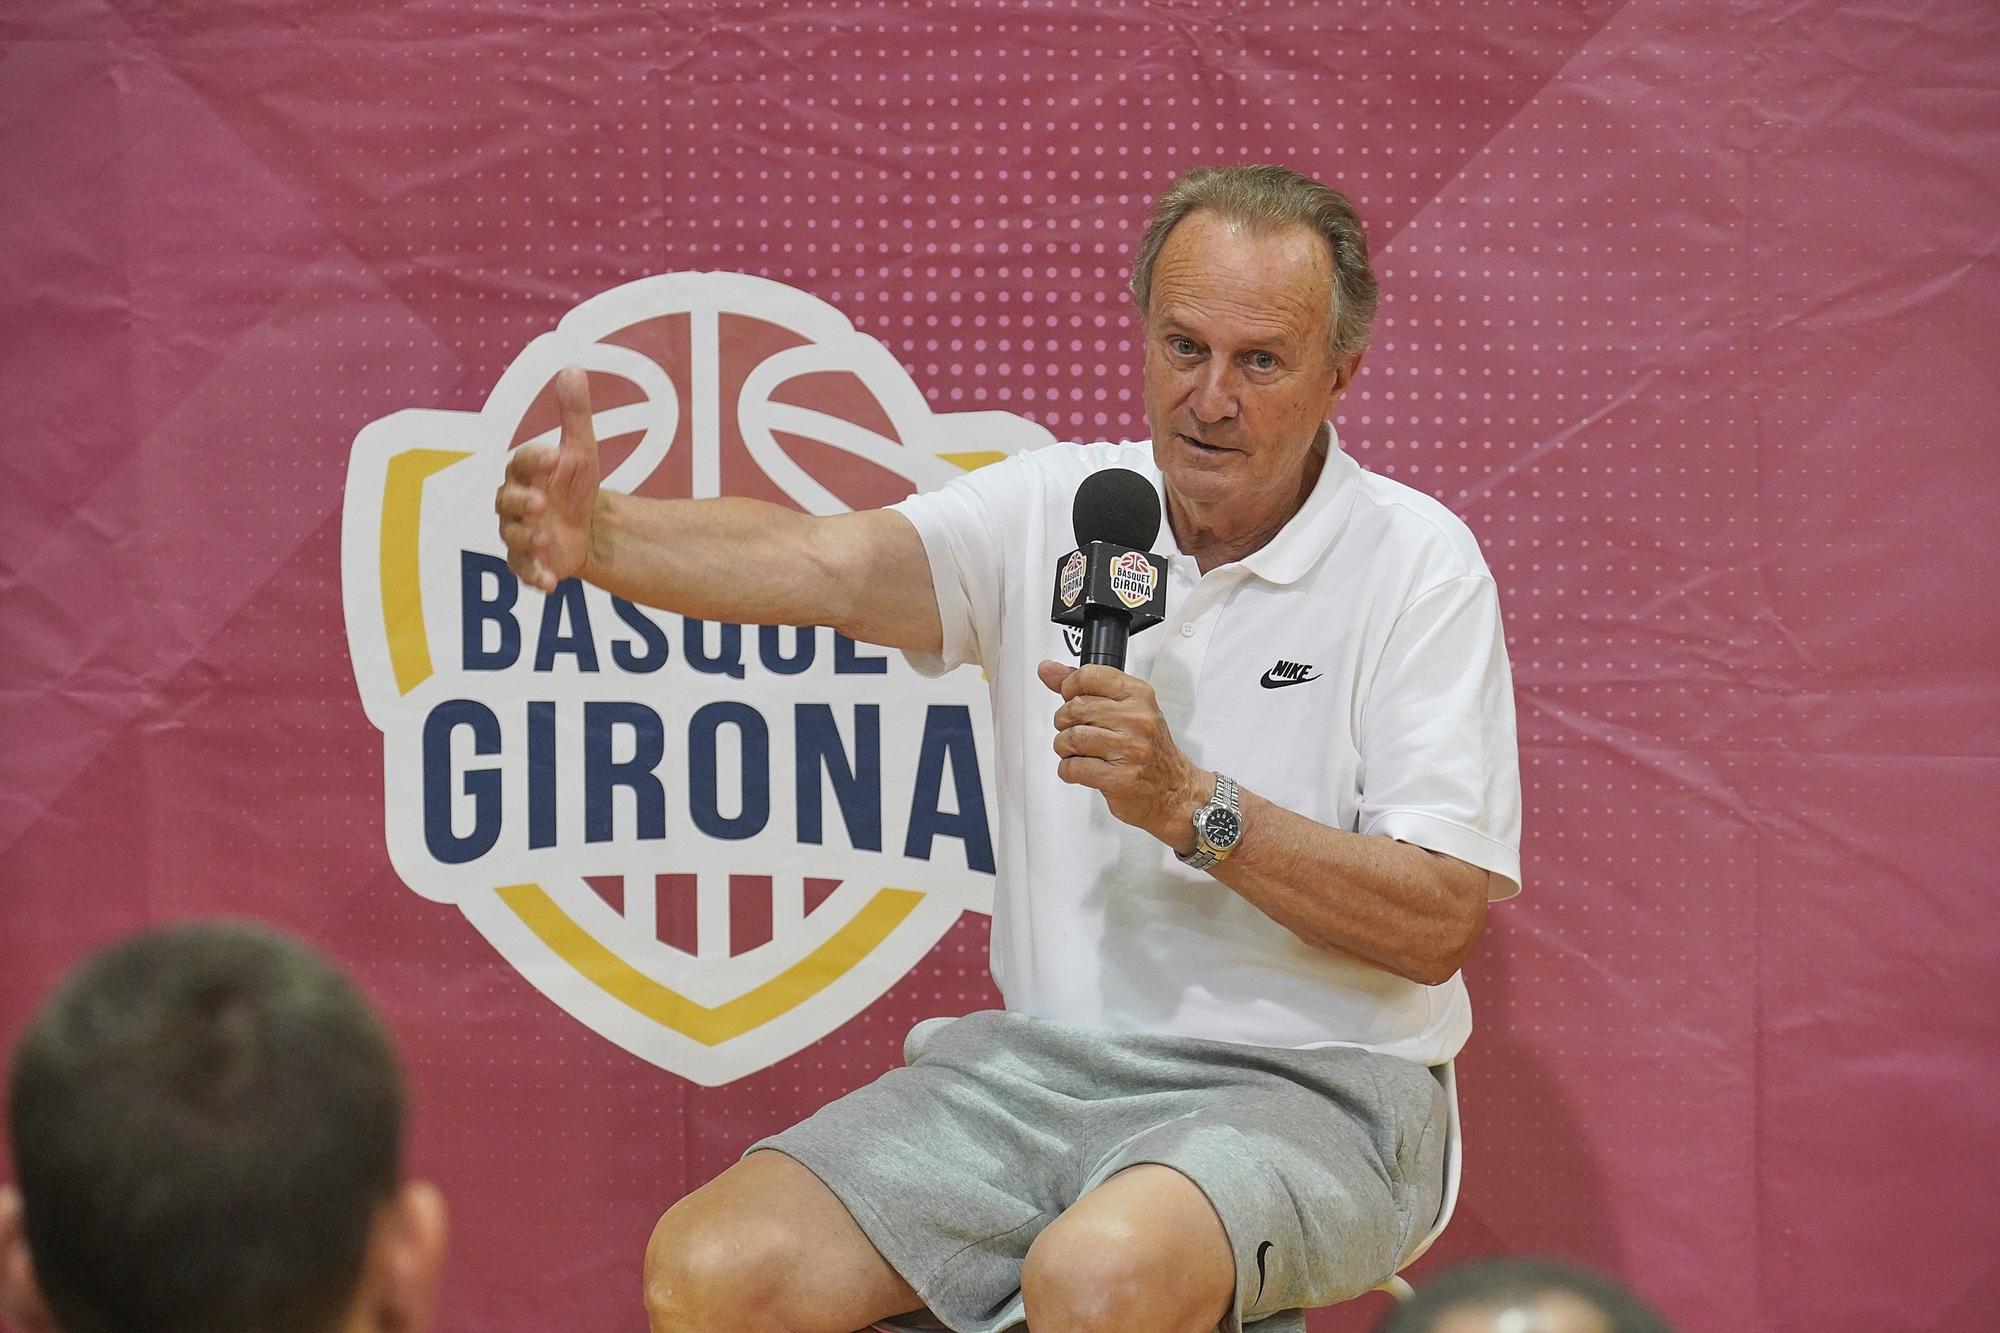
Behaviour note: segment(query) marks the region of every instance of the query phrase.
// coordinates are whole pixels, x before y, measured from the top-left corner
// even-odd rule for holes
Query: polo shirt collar
[[[1282,586],[1296,582],[1328,551],[1341,534],[1353,505],[1360,468],[1343,450],[1330,421],[1326,423],[1327,453],[1322,469],[1304,505],[1267,544],[1236,563],[1264,581]]]

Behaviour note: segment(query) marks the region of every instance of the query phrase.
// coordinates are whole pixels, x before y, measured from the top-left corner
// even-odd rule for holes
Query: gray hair
[[[1350,201],[1338,191],[1282,166],[1259,165],[1196,168],[1176,179],[1155,201],[1151,218],[1135,254],[1130,285],[1142,313],[1148,308],[1155,262],[1172,228],[1194,212],[1211,212],[1225,221],[1264,232],[1295,225],[1311,230],[1326,242],[1333,262],[1334,280],[1329,324],[1333,357],[1338,361],[1366,349],[1379,295],[1369,260],[1365,231]]]

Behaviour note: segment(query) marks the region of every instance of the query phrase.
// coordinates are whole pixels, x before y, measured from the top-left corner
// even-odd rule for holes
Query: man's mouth
[[[1208,443],[1193,436],[1181,433],[1179,437],[1186,443],[1201,452],[1211,454],[1218,454],[1229,451],[1225,447]]]

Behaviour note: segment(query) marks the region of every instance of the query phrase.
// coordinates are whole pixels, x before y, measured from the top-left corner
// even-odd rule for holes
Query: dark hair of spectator
[[[1666,1321],[1637,1297],[1610,1278],[1571,1264],[1537,1259],[1503,1258],[1468,1262],[1447,1270],[1417,1285],[1414,1297],[1391,1312],[1375,1333],[1431,1333],[1448,1314],[1488,1312],[1496,1314],[1508,1307],[1531,1304],[1538,1298],[1560,1293],[1579,1299],[1602,1315],[1605,1333],[1672,1333]]]
[[[335,1326],[354,1298],[374,1217],[395,1189],[403,1106],[400,1079],[387,1033],[367,1004],[333,967],[297,942],[246,923],[211,922],[155,929],[114,946],[76,968],[41,1008],[14,1050],[9,1080],[9,1113],[27,1243],[43,1298],[66,1333],[202,1333],[255,1329],[263,1333],[320,1333]]]

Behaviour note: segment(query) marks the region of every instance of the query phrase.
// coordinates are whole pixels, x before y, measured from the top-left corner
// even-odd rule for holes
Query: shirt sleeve
[[[991,655],[998,650],[1001,614],[1010,572],[1007,550],[1008,535],[1020,542],[1035,488],[1026,456],[1016,455],[956,478],[938,490],[916,494],[890,507],[908,519],[918,531],[927,556],[942,629],[943,646],[939,654],[905,651],[906,660],[923,675],[938,676],[969,662],[991,668]]]
[[[1513,693],[1495,585],[1484,572],[1452,578],[1420,595],[1397,618],[1367,693],[1360,727],[1362,771],[1359,830],[1403,840],[1468,862],[1489,871],[1489,900],[1508,899],[1520,891],[1520,786]]]

